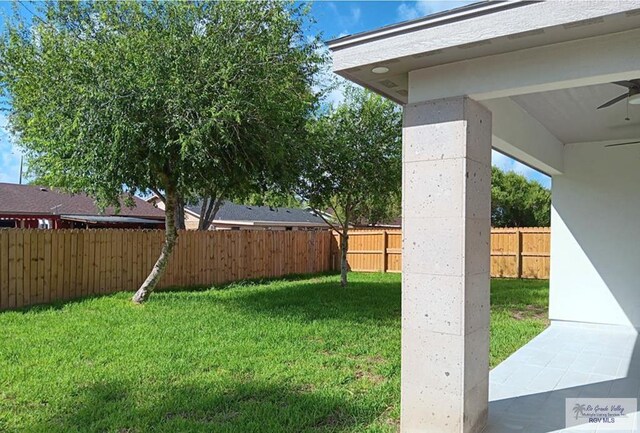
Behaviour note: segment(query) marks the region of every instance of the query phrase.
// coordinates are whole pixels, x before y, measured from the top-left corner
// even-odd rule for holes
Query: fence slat
[[[522,234],[520,230],[516,228],[515,237],[515,246],[516,268],[516,275],[518,278],[522,276]]]
[[[23,305],[30,305],[32,302],[32,298],[31,293],[36,287],[32,287],[31,270],[32,263],[31,256],[31,231],[25,231],[23,240],[24,244],[23,257],[23,267],[24,271],[23,278],[24,283],[23,294]]]
[[[8,278],[8,303],[7,308],[16,308],[17,273],[19,265],[17,259],[17,231],[8,231]]]
[[[24,275],[25,271],[25,239],[24,241],[25,233],[23,230],[19,230],[16,234],[16,307],[19,308],[25,305],[25,279]]]
[[[5,231],[0,231],[0,309],[4,309],[8,308],[9,286],[9,234]]]
[[[64,268],[63,286],[62,288],[63,294],[61,299],[69,299],[73,293],[70,291],[71,281],[70,277],[71,267],[71,239],[72,233],[69,231],[63,231],[64,245],[64,255],[63,270]]]
[[[52,231],[46,231],[44,235],[44,264],[43,285],[43,298],[42,302],[47,302],[47,303],[51,301],[52,270]]]

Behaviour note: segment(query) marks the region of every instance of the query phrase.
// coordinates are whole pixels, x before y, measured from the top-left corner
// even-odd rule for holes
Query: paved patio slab
[[[489,400],[489,419],[485,433],[532,433],[569,432],[599,432],[598,427],[588,428],[584,425],[565,429],[565,398],[597,397],[640,398],[640,345],[637,330],[625,327],[566,322],[553,322],[551,326],[496,367],[490,373]]]

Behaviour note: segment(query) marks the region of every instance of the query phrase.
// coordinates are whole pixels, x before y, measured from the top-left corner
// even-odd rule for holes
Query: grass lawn
[[[127,293],[0,314],[0,432],[112,432],[116,433],[169,432],[245,433],[260,432],[396,432],[398,427],[400,383],[400,274],[352,274],[348,290],[340,289],[337,276],[323,276],[304,279],[230,286],[223,290],[159,292],[145,306],[132,306]],[[546,327],[547,283],[542,281],[496,280],[492,282],[491,363],[492,367]]]

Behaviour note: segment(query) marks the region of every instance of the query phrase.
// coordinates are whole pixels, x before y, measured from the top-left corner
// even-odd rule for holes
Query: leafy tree
[[[494,166],[492,170],[492,209],[491,218],[493,227],[523,227],[550,226],[551,192],[537,182],[529,180],[523,176],[514,172],[505,172]]]
[[[176,241],[176,207],[197,195],[230,186],[242,191],[267,185],[282,185],[296,181],[296,164],[304,150],[301,135],[318,98],[311,86],[321,60],[317,41],[309,41],[302,33],[308,21],[305,8],[274,0],[258,2],[49,2],[42,4],[33,24],[16,14],[7,24],[0,45],[0,82],[5,96],[11,100],[10,123],[28,154],[30,167],[36,176],[74,192],[87,192],[103,206],[118,205],[120,197],[153,191],[165,202],[166,232],[162,251],[150,274],[134,296],[133,302],[146,301],[160,279]]]
[[[371,92],[350,86],[345,93],[345,102],[329,110],[310,123],[309,134],[313,151],[307,162],[299,193],[318,214],[340,235],[341,255],[341,286],[347,286],[347,259],[349,225],[362,219],[382,215],[401,193],[401,113],[397,106],[391,102]],[[324,217],[322,211],[331,210],[335,216],[333,220]]]
[[[361,226],[365,225],[374,226],[381,224],[390,223],[394,222],[401,217],[401,194],[398,192],[393,192],[382,204],[376,198],[371,198],[363,204],[362,208],[363,210],[361,214],[353,223]]]

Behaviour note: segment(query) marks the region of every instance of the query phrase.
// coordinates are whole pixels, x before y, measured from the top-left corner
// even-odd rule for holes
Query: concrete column
[[[404,111],[403,142],[403,270],[402,293],[402,376],[401,433],[479,433],[486,423],[488,406],[490,218],[491,140],[491,113],[475,101],[461,97],[407,105]]]

